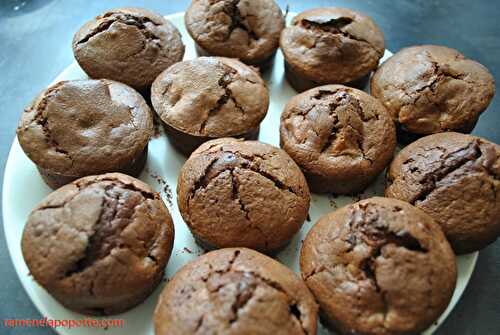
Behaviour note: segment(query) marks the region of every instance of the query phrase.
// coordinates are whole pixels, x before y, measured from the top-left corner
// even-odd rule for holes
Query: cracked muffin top
[[[79,176],[113,171],[128,164],[143,152],[153,132],[153,121],[150,109],[141,95],[131,88],[121,83],[104,80],[79,80],[58,82],[41,93],[23,113],[17,130],[17,135],[21,146],[26,154],[37,166],[51,173]]]
[[[377,68],[379,59],[383,56],[385,50],[383,33],[369,16],[344,8],[318,8],[305,11],[294,17],[290,26],[283,30],[280,40],[280,46],[284,54],[286,62],[295,72],[320,84],[337,83],[348,83],[367,75],[370,71]]]
[[[211,55],[222,56],[233,58],[237,58],[246,63],[257,64],[263,61],[274,53],[278,47],[280,34],[285,25],[285,19],[278,5],[272,0],[193,0],[185,15],[186,28],[191,36],[200,47]]]
[[[301,227],[308,214],[310,198],[309,190],[302,172],[289,156],[282,150],[273,146],[255,141],[244,141],[225,138],[206,142],[193,152],[182,168],[177,186],[178,203],[181,214],[197,240],[206,247],[249,247],[264,252],[275,252],[286,244]]]
[[[154,80],[160,73],[171,65],[182,60],[185,50],[179,31],[169,21],[157,14],[141,8],[121,8],[109,11],[86,23],[75,35],[73,41],[73,50],[76,60],[85,72],[92,78],[105,78],[120,81],[142,91],[148,88]]]
[[[387,172],[386,196],[406,201],[425,211],[439,223],[455,251],[460,254],[478,250],[495,241],[500,234],[500,146],[481,138],[452,132],[426,136],[407,146],[396,156]]]
[[[210,252],[185,265],[169,282],[161,295],[154,314],[155,335],[174,334],[250,334],[254,335],[265,334],[300,334],[309,335],[316,334],[317,306],[311,294],[303,282],[291,270],[271,258],[246,248],[228,248]]]
[[[134,178],[118,173],[101,175],[82,178],[57,190],[45,198],[31,213],[24,229],[21,245],[24,259],[34,279],[67,308],[88,314],[111,314],[123,311],[142,301],[156,286],[161,279],[173,245],[174,229],[170,214],[157,193],[144,183]]]
[[[257,71],[235,59],[219,57],[200,57],[193,60],[185,61],[174,65],[160,75],[153,84],[151,100],[155,110],[162,120],[168,125],[178,130],[191,135],[207,137],[220,137],[241,135],[257,127],[265,116],[269,105],[269,95],[267,87]]]
[[[470,132],[474,127],[481,113],[487,108],[495,93],[495,85],[493,77],[485,67],[474,61],[466,58],[456,50],[442,46],[430,45],[423,45],[402,49],[381,65],[372,78],[371,83],[371,94],[380,100],[387,107],[393,118],[405,132],[423,135],[446,131]]]
[[[396,144],[395,128],[390,116],[381,103],[363,91],[339,85],[328,85],[312,89],[295,96],[288,102],[281,116],[280,129],[280,138],[281,146],[303,170],[305,174],[327,176],[339,184],[344,180],[361,179],[365,176],[374,176],[381,172],[391,160]],[[328,186],[323,183],[323,189]]]
[[[328,324],[343,334],[402,335],[419,333],[431,325],[447,307],[455,287],[457,272],[454,254],[442,231],[432,218],[422,211],[407,203],[394,199],[375,197],[352,204],[325,215],[315,224],[308,234],[302,247],[300,263],[302,276],[318,302]]]

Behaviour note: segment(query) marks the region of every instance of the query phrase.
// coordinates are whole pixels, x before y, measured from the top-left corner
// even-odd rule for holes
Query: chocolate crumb
[[[165,184],[162,190],[168,203],[171,208],[172,205],[172,192],[170,186],[167,184]]]
[[[351,197],[354,202],[357,202],[362,200],[362,196],[361,194],[357,194]]]
[[[170,187],[166,181],[159,175],[153,172],[151,172],[147,171],[152,178],[156,180],[156,181],[161,187],[160,192],[162,197],[167,203],[169,207],[173,207],[172,197],[173,199],[172,191]]]
[[[332,208],[337,209],[338,207],[338,206],[335,200],[334,199],[338,197],[337,195],[333,194],[332,194],[328,197],[329,199],[329,203]]]

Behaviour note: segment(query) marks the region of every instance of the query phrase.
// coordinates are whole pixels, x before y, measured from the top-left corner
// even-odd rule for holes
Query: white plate
[[[42,315],[50,319],[82,319],[86,317],[70,311],[64,308],[42,289],[29,274],[21,253],[20,242],[23,228],[31,209],[51,191],[43,182],[34,165],[23,152],[16,138],[13,142],[6,166],[3,189],[3,220],[6,238],[11,258],[21,281],[28,294]],[[171,212],[175,225],[175,240],[174,249],[166,271],[166,277],[171,278],[179,268],[187,262],[195,258],[203,252],[195,243],[177,208],[175,190],[179,171],[186,158],[176,152],[162,132],[160,137],[155,138],[150,142],[147,165],[140,178],[154,187],[161,193]],[[374,195],[383,195],[383,175],[372,186],[358,197],[336,197],[313,195],[310,210],[310,221],[306,222],[299,233],[295,236],[289,246],[276,257],[298,273],[298,256],[302,240],[315,221],[323,214],[346,204]],[[271,97],[269,111],[261,126],[259,140],[279,147],[279,118],[285,104],[296,92],[289,86],[284,77],[283,58],[279,51],[272,72],[264,75],[268,83]],[[162,284],[146,301],[130,311],[110,318],[125,320],[125,328],[94,329],[90,328],[56,328],[57,332],[64,335],[103,334],[107,335],[124,334],[153,334],[152,315]],[[458,301],[472,274],[477,258],[477,252],[458,257],[458,281],[453,297],[447,309],[436,323],[423,334],[431,334],[443,321]],[[180,31],[186,46],[185,60],[196,57],[194,45],[183,25],[183,12],[166,16]],[[84,73],[77,64],[73,63],[58,76],[54,81],[87,78]],[[329,334],[321,326],[318,334]],[[386,50],[384,60],[392,54]],[[23,318],[22,314],[15,317]]]

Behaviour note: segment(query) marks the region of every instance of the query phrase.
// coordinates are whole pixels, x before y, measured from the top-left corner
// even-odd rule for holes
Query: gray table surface
[[[190,1],[185,0],[141,1],[43,0],[0,0],[0,172],[2,184],[5,164],[18,119],[23,109],[39,91],[46,87],[55,77],[73,61],[71,42],[74,32],[87,20],[110,8],[122,6],[136,6],[149,8],[165,15],[185,10]],[[386,47],[393,52],[405,46],[430,43],[446,45],[459,49],[467,56],[477,60],[487,66],[496,78],[500,78],[500,26],[498,22],[500,7],[497,1],[435,0],[397,0],[323,1],[319,0],[297,1],[277,1],[283,9],[288,4],[291,11],[301,11],[307,8],[330,6],[343,6],[363,11],[372,16],[385,33]],[[500,241],[481,251],[475,272],[460,302],[436,334],[500,334]],[[0,227],[0,334],[53,334],[50,329],[3,329],[3,318],[41,318],[39,314],[22,287],[15,272],[6,247],[4,232]],[[473,133],[500,144],[500,128],[499,95],[482,116]]]

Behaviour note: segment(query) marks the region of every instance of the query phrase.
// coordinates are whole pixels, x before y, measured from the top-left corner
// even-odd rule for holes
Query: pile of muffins
[[[179,31],[166,19],[148,10],[133,8],[112,9],[85,24],[73,37],[74,58],[91,79],[58,82],[42,92],[24,112],[16,134],[24,152],[36,165],[44,181],[55,190],[30,213],[22,238],[22,253],[33,278],[66,308],[90,315],[108,315],[123,312],[144,301],[160,283],[174,244],[174,227],[169,211],[153,188],[135,178],[145,165],[155,118],[161,120],[171,145],[189,157],[180,171],[177,188],[178,209],[198,244],[209,252],[187,264],[170,279],[160,297],[154,315],[155,334],[316,334],[319,313],[324,324],[341,334],[415,334],[427,328],[439,317],[450,301],[457,279],[455,255],[476,251],[495,241],[500,234],[500,145],[469,134],[495,94],[494,80],[485,67],[448,47],[429,45],[407,47],[378,67],[385,50],[383,33],[369,16],[344,8],[319,8],[301,12],[285,27],[285,16],[273,0],[194,0],[185,15],[185,24],[200,57],[183,61],[184,48]],[[309,212],[311,193],[355,194],[365,190],[387,167],[385,197],[372,197],[323,215],[303,241],[300,258],[301,278],[271,257],[285,247],[302,226]],[[271,69],[278,47],[285,57],[285,78],[299,93],[284,106],[279,128],[281,149],[258,141],[259,125],[266,115],[270,100],[268,88],[260,73]],[[370,81],[371,95],[358,89]],[[393,158],[397,143],[408,144]]]

